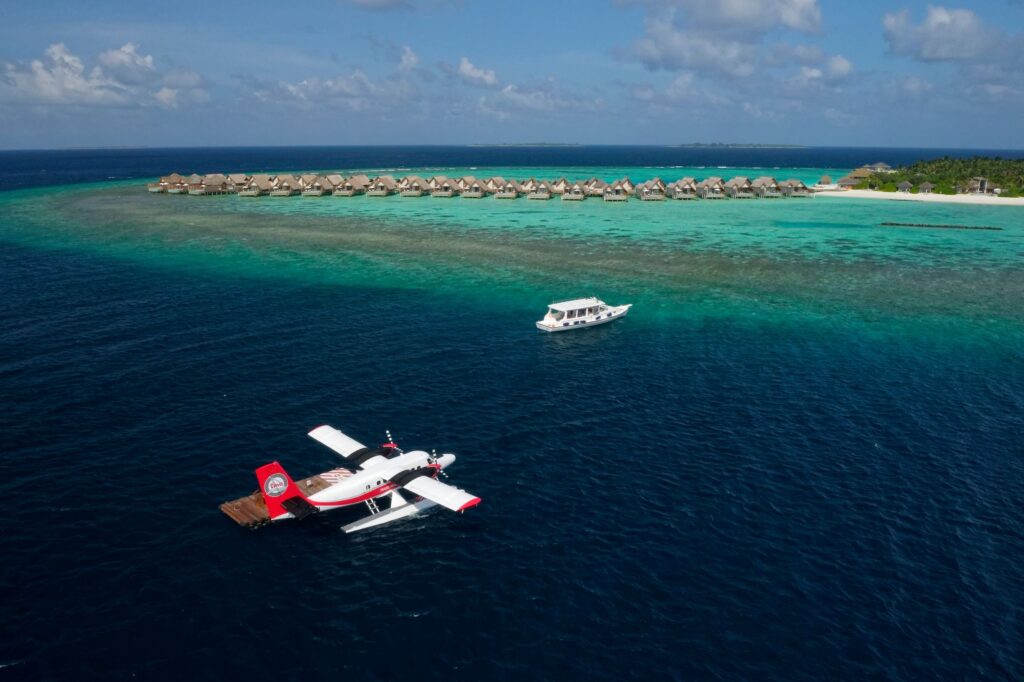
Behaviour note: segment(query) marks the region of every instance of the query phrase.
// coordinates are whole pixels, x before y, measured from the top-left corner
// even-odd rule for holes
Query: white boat
[[[599,299],[593,297],[572,300],[550,304],[547,313],[542,320],[536,322],[537,329],[548,332],[557,332],[599,325],[626,316],[632,304],[616,306],[609,306]]]

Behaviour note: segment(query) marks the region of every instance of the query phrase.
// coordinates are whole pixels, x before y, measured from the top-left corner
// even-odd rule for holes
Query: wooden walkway
[[[261,491],[256,491],[251,494],[234,500],[222,503],[219,509],[238,524],[245,527],[254,528],[264,525],[270,521],[268,511]],[[296,484],[308,497],[329,487],[333,484],[318,474],[299,481]]]

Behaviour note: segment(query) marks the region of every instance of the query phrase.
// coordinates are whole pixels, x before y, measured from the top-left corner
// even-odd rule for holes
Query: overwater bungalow
[[[301,189],[301,179],[289,174],[283,174],[276,177],[273,190],[269,193],[271,197],[289,197],[300,193]]]
[[[178,173],[174,172],[169,175],[161,177],[158,182],[147,184],[147,191],[153,193],[166,193],[173,187],[178,187],[184,183],[185,178]]]
[[[307,188],[313,185],[321,177],[316,174],[303,174],[298,176],[300,186],[303,191]]]
[[[610,202],[619,201],[628,201],[634,187],[627,177],[626,178],[615,181],[605,189],[603,199]]]
[[[551,184],[546,181],[539,181],[536,185],[527,195],[527,198],[533,200],[550,200],[553,193]]]
[[[724,186],[726,192],[730,198],[739,199],[745,199],[756,198],[750,179],[744,176],[736,176],[727,181]]]
[[[485,183],[486,192],[490,194],[496,194],[506,182],[504,178],[500,176],[494,176],[487,179]]]
[[[436,176],[429,181],[432,186],[431,193],[431,197],[442,198],[449,198],[454,196],[458,191],[458,186],[457,181],[450,179],[445,176]]]
[[[356,174],[345,179],[338,185],[333,193],[333,196],[342,197],[348,197],[360,194],[365,194],[370,184],[370,178],[364,174]]]
[[[752,181],[751,186],[753,193],[759,198],[765,199],[776,198],[782,198],[783,194],[779,186],[777,181],[774,177],[766,176],[761,176]]]
[[[312,181],[305,185],[301,195],[304,197],[319,197],[332,194],[336,185],[330,180],[328,176],[315,176]]]
[[[678,200],[692,200],[698,198],[697,187],[697,183],[695,179],[691,177],[684,177],[666,186],[666,194],[673,199]]]
[[[568,190],[571,184],[566,178],[562,177],[551,183],[551,190],[553,194],[562,195]]]
[[[381,196],[385,197],[397,192],[398,188],[396,180],[390,174],[376,177],[370,181],[365,192],[366,196],[372,196],[376,197]]]
[[[603,197],[606,191],[609,187],[608,183],[598,178],[594,177],[584,182],[587,196],[599,197]]]
[[[505,181],[494,194],[495,199],[515,199],[524,193],[522,186],[514,180],[509,179]]]
[[[634,193],[643,201],[664,201],[666,198],[666,186],[660,178],[654,178],[636,186]]]
[[[250,177],[239,194],[239,196],[246,197],[255,197],[267,195],[274,189],[274,180],[272,176],[265,174],[258,174]]]
[[[249,178],[245,173],[235,173],[233,174],[228,174],[227,176],[229,192],[234,193],[240,192],[248,182]]]
[[[920,184],[918,188],[919,194],[931,194],[935,188],[934,184],[926,181]]]
[[[178,186],[169,190],[169,193],[175,193],[180,194],[189,193],[193,190],[198,190],[202,188],[202,182],[203,176],[196,174],[191,174]]]
[[[586,199],[587,194],[585,185],[581,182],[577,181],[577,182],[572,183],[562,195],[561,198],[564,201],[581,201]]]
[[[913,188],[913,184],[908,181],[903,181],[898,184],[897,187],[898,192],[903,193],[909,193]]]
[[[399,183],[400,196],[407,197],[421,197],[428,189],[427,181],[419,176],[414,175],[404,177]]]
[[[486,181],[480,180],[470,176],[461,179],[459,184],[460,188],[460,196],[463,198],[483,198],[487,192]]]
[[[535,190],[539,182],[533,177],[532,177],[520,183],[521,189],[527,195]]]
[[[809,198],[814,196],[805,183],[797,179],[789,179],[779,184],[785,197],[790,198]]]
[[[228,180],[226,176],[217,172],[216,174],[209,174],[203,177],[198,187],[193,187],[189,189],[189,194],[195,196],[203,196],[228,194]]]
[[[697,184],[697,191],[699,196],[703,199],[722,199],[728,196],[725,190],[724,183],[720,177],[713,176],[703,180]]]

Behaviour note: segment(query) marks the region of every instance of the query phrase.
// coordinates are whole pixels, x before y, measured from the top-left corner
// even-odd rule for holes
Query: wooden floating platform
[[[255,491],[249,495],[230,501],[222,503],[219,507],[221,511],[241,526],[251,528],[256,528],[271,522],[262,491]],[[318,474],[299,481],[296,485],[308,496],[321,491],[334,484]]]
[[[992,226],[969,226],[959,225],[937,224],[921,224],[911,223],[889,222],[883,222],[880,226],[889,227],[901,227],[924,228],[942,229],[975,230],[1000,231],[1004,228]]]

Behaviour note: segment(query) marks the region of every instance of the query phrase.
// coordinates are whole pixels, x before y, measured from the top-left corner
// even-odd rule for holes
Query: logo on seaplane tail
[[[279,497],[288,489],[288,481],[282,474],[276,473],[268,476],[264,483],[264,491],[266,495],[273,497]]]

